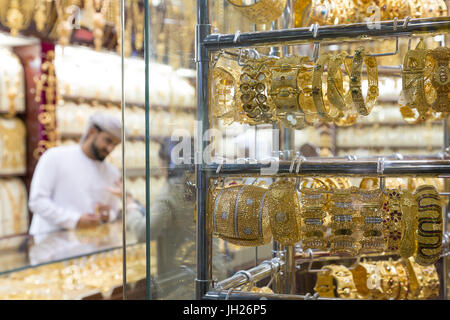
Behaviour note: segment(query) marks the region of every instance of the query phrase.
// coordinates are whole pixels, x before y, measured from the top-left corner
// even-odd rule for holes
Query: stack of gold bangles
[[[217,63],[213,69],[213,84],[214,96],[212,112],[216,118],[223,119],[226,125],[234,121],[253,125],[277,122],[288,128],[301,129],[309,125],[313,125],[319,121],[330,122],[343,126],[355,123],[358,115],[368,116],[377,101],[378,93],[378,78],[377,59],[361,46],[355,53],[353,59],[349,58],[349,53],[343,52],[333,54],[327,53],[321,54],[315,64],[308,57],[292,56],[280,58],[268,57],[253,59],[246,59],[242,67],[231,63],[227,66],[222,63]],[[362,89],[363,65],[366,65],[368,85],[368,91],[365,95]],[[325,81],[327,86],[322,86]]]
[[[342,265],[325,265],[318,274],[316,284],[314,289],[321,297],[349,299],[404,300],[414,300],[431,299],[436,298],[439,294],[439,279],[436,267],[434,265],[426,266],[422,266],[416,262],[413,257],[406,259],[382,261],[364,261],[348,268]]]
[[[377,187],[370,186],[368,178],[362,180],[359,187],[353,186],[344,178],[279,178],[269,186],[265,184],[226,183],[217,181],[211,184],[208,199],[208,230],[219,237],[234,244],[245,246],[257,246],[266,244],[273,240],[283,245],[293,245],[301,241],[302,249],[329,250],[333,255],[356,256],[363,253],[389,252],[396,253],[405,259],[413,257],[418,264],[425,266],[434,264],[440,257],[442,249],[443,225],[441,200],[435,187],[431,185],[422,185],[416,188],[414,193],[406,189],[387,189],[385,194]]]
[[[450,84],[450,72],[449,68],[450,56],[450,49],[446,47],[439,47],[432,50],[426,49],[423,38],[421,39],[415,48],[407,52],[405,56],[402,74],[402,85],[403,89],[400,109],[403,119],[407,122],[412,124],[421,123],[427,120],[439,119],[446,115],[450,110],[449,104]]]

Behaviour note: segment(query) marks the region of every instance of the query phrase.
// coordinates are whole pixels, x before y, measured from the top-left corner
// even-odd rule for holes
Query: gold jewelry
[[[392,262],[397,272],[398,280],[399,278],[399,291],[397,297],[394,298],[397,300],[403,300],[407,299],[409,290],[409,280],[407,270],[402,261],[403,260],[397,260]]]
[[[317,276],[317,281],[314,290],[322,297],[327,297],[331,298],[338,297],[344,299],[357,299],[357,290],[353,278],[352,274],[345,266],[335,265],[328,265],[321,268],[323,271],[319,272]],[[336,286],[333,284],[336,283]]]
[[[267,91],[271,76],[271,67],[276,60],[272,58],[259,58],[261,59],[248,60],[242,68],[240,79],[240,84],[236,100],[239,106],[239,113],[242,122],[252,124],[269,123],[274,120],[275,111],[271,97],[267,95]]]
[[[364,47],[359,47],[355,52],[352,64],[350,83],[350,90],[353,102],[355,107],[361,115],[368,116],[375,104],[379,93],[378,86],[378,76],[377,61],[375,57],[371,57]],[[362,93],[361,76],[362,78],[362,66],[364,62],[367,68],[368,86],[367,98],[365,100]]]
[[[379,299],[382,297],[381,286],[381,276],[379,273],[375,264],[363,261],[363,262],[358,263],[356,267],[350,270],[353,276],[354,283],[358,293],[358,298],[363,299]]]
[[[314,103],[312,91],[313,91],[312,80],[314,68],[313,63],[309,61],[305,63],[299,73],[298,78],[298,86],[300,91],[299,100],[300,107],[305,114],[305,119],[308,124],[313,125],[320,120],[320,118],[317,113]]]
[[[19,79],[20,75],[20,70],[19,73],[15,79],[14,85],[11,85],[9,77],[6,71],[4,73],[4,78],[7,94],[9,109],[8,114],[5,116],[9,118],[16,116],[16,110],[15,101],[20,92],[18,92],[20,81]]]
[[[300,130],[307,126],[304,113],[300,107],[299,102],[298,76],[300,71],[303,67],[303,61],[309,58],[305,57],[300,57],[294,56],[290,57],[277,59],[272,68],[272,78],[268,95],[272,97],[272,101],[276,107],[276,118],[282,122],[284,126],[294,128]]]
[[[400,209],[401,191],[394,189],[389,189],[386,199],[383,204],[384,216],[383,222],[385,226],[384,234],[387,245],[387,250],[392,251],[397,251],[400,245],[402,220],[402,213]]]
[[[62,46],[62,47],[67,46],[70,42],[70,37],[72,33],[73,26],[71,21],[73,13],[72,10],[74,5],[79,7],[80,0],[60,0],[55,2],[58,18],[56,24],[57,25],[56,30],[58,38],[58,44]]]
[[[415,234],[417,229],[417,215],[418,209],[416,200],[414,196],[410,191],[406,190],[402,190],[402,196],[400,206],[402,213],[402,218],[401,237],[399,251],[401,257],[405,259],[409,257],[414,255],[417,246]]]
[[[94,36],[94,45],[96,50],[99,51],[101,50],[103,43],[103,39],[104,29],[106,22],[105,15],[107,9],[109,5],[109,0],[93,0],[93,7],[91,8],[92,12],[93,26],[94,28],[93,32]]]
[[[422,267],[422,274],[425,279],[426,283],[426,284],[423,291],[426,298],[427,299],[431,299],[435,298],[440,295],[439,294],[440,285],[439,278],[436,267],[435,265],[429,265],[431,266]]]
[[[283,245],[293,245],[301,239],[301,224],[300,205],[295,182],[288,180],[281,179],[271,184],[267,196],[266,209],[270,218],[270,225],[274,241],[276,241]]]
[[[287,0],[260,0],[255,3],[247,6],[243,0],[226,0],[246,17],[253,22],[260,24],[266,24],[271,22],[278,18],[282,13],[286,6]]]
[[[320,180],[312,179],[303,182],[300,189],[301,195],[300,204],[301,202],[302,232],[302,245],[303,249],[324,249],[327,247],[327,243],[324,237],[325,237],[326,228],[324,219],[327,214],[327,204],[329,199],[328,195],[323,191],[327,191],[327,187]]]
[[[238,72],[234,69],[223,66],[215,66],[212,71],[213,81],[213,93],[214,91],[213,100],[212,113],[215,118],[223,120],[225,125],[228,125],[237,120],[236,109],[236,105],[234,97],[238,89],[237,80],[239,76]]]
[[[351,104],[350,97],[349,93],[344,93],[343,78],[343,74],[341,68],[342,64],[346,70],[347,74],[350,75],[351,64],[351,60],[347,59],[348,53],[344,51],[338,54],[330,55],[328,66],[327,85],[327,95],[329,103],[337,108],[342,112],[348,110]]]
[[[373,189],[371,190],[359,189],[359,200],[361,204],[360,214],[363,219],[361,230],[363,233],[360,242],[361,249],[360,252],[383,251],[385,250],[387,245],[386,240],[383,236],[383,231],[384,227],[383,222],[385,218],[385,212],[382,208],[384,197],[380,189]]]
[[[449,65],[450,53],[450,49],[446,47],[439,47],[435,49],[430,51],[429,54],[437,61],[437,66],[434,72],[432,80],[433,87],[436,89],[437,97],[435,101],[433,102],[432,107],[435,111],[440,112],[450,112],[449,102],[450,103],[449,95],[450,89],[450,74]]]
[[[400,286],[396,268],[394,266],[390,261],[377,261],[377,267],[379,271],[381,278],[381,288],[383,293],[384,299],[395,299],[399,295],[400,291]]]
[[[49,23],[48,22],[48,17],[50,16],[52,7],[53,0],[38,0],[36,3],[36,10],[34,14],[34,19],[36,27],[36,29],[40,32],[44,32],[46,27]]]
[[[11,36],[16,37],[21,30],[28,28],[32,18],[34,7],[34,1],[5,0],[4,0],[2,8],[0,10],[0,17],[2,21],[2,24],[9,28]]]
[[[404,59],[402,75],[403,98],[405,99],[404,105],[400,110],[404,119],[409,123],[419,123],[425,121],[429,116],[427,116],[429,108],[425,94],[425,64],[428,51],[425,47],[424,41],[422,38],[414,50],[409,50],[406,54]],[[416,117],[411,109],[416,109],[418,113]]]
[[[0,138],[3,152],[0,153],[0,167],[1,173],[8,174],[20,174],[26,172],[26,128],[24,123],[20,119],[16,118],[8,119],[0,118]]]
[[[15,201],[15,197],[9,188],[7,184],[14,183],[14,180],[6,180],[2,182],[3,187],[6,192],[10,204],[12,209],[13,221],[13,230],[8,230],[9,234],[14,234],[16,235],[21,233],[24,231],[22,227],[22,219],[26,218],[23,213],[24,213],[24,204],[25,196],[24,191],[21,187],[18,191],[19,195],[17,201]]]
[[[330,103],[326,105],[325,104],[323,96],[322,83],[322,78],[325,66],[330,59],[330,54],[326,53],[321,55],[318,60],[314,68],[312,79],[312,95],[314,103],[315,108],[318,114],[323,120],[328,122],[335,121],[344,116],[341,110],[335,107]]]
[[[262,187],[251,185],[237,185],[236,184],[221,188],[211,187],[209,194],[207,216],[208,214],[208,231],[214,233],[222,239],[237,245],[246,246],[256,246],[269,243],[272,237],[269,222],[268,213],[266,207],[267,189]]]
[[[356,196],[358,192],[358,187],[352,187],[347,189],[332,189],[332,193],[330,199],[331,206],[329,211],[332,218],[331,228],[332,234],[329,239],[330,245],[330,250],[332,254],[339,253],[343,253],[351,255],[356,255],[359,250],[354,233],[356,228],[356,224],[354,220],[357,210],[354,205]]]
[[[409,285],[408,300],[427,299],[424,292],[424,288],[426,284],[425,280],[426,280],[422,272],[422,266],[417,263],[413,257],[409,257],[406,261],[408,275],[409,281]]]
[[[442,236],[443,232],[442,211],[441,201],[439,197],[439,194],[435,187],[431,185],[421,185],[416,190],[415,195],[418,206],[418,219],[417,242],[417,249],[414,256],[417,263],[424,266],[434,264],[440,257],[442,246]]]

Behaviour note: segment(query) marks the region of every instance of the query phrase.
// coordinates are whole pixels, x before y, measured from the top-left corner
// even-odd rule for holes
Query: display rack
[[[378,28],[371,28],[365,23],[344,25],[322,26],[314,25],[309,28],[286,28],[286,23],[282,23],[285,29],[277,30],[228,34],[211,33],[209,0],[197,0],[196,52],[197,80],[197,120],[201,125],[197,133],[197,148],[195,170],[196,174],[197,204],[197,264],[196,299],[259,299],[264,296],[268,299],[316,299],[316,295],[294,295],[296,258],[306,256],[297,253],[294,247],[283,247],[274,242],[274,258],[250,270],[241,272],[214,285],[211,275],[211,236],[207,231],[206,215],[208,182],[211,177],[222,175],[260,175],[261,169],[268,168],[272,163],[227,163],[205,164],[202,155],[206,145],[204,134],[209,128],[209,79],[211,54],[226,49],[262,46],[283,46],[306,43],[321,43],[329,41],[363,41],[378,38],[398,37],[425,34],[434,34],[447,33],[450,28],[450,21],[449,17],[418,19],[407,19],[380,22]],[[277,174],[290,175],[328,175],[332,174],[351,175],[369,175],[381,177],[392,176],[431,175],[442,177],[448,177],[450,173],[450,162],[445,151],[440,158],[432,157],[419,160],[397,160],[382,158],[367,160],[351,160],[343,158],[313,160],[305,159],[298,161],[296,169],[292,161],[280,161],[279,158],[272,161],[279,161]],[[282,288],[285,294],[233,293],[225,289],[267,277],[278,271],[281,267],[284,271],[284,279],[277,279],[277,288]],[[440,269],[441,287],[440,297],[446,300],[447,294],[446,275],[442,272],[446,270],[445,259],[441,259]],[[291,150],[292,141],[286,129],[279,145],[283,145],[287,150]],[[449,145],[449,129],[447,119],[444,126],[444,152]],[[447,213],[444,217],[445,232],[447,232]],[[285,285],[279,287],[280,281]]]

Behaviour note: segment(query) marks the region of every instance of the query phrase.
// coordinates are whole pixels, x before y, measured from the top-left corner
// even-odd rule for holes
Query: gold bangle
[[[418,218],[417,241],[417,249],[414,256],[417,263],[424,266],[434,264],[440,257],[442,248],[443,225],[441,200],[438,192],[434,186],[430,185],[423,185],[416,188],[415,196],[418,206]]]
[[[254,4],[248,5],[244,5],[242,0],[226,0],[246,17],[253,22],[260,24],[264,24],[269,23],[273,21],[279,17],[283,12],[286,6],[287,0],[260,0]]]
[[[313,125],[320,120],[315,107],[312,92],[312,79],[313,75],[314,67],[311,62],[309,62],[304,64],[302,69],[300,70],[298,80],[298,86],[300,90],[299,103],[301,108],[305,114],[305,118],[308,124]]]
[[[213,82],[213,93],[214,91],[213,100],[212,113],[215,118],[223,120],[226,125],[231,123],[237,120],[236,113],[236,107],[234,97],[238,89],[237,80],[239,76],[238,71],[224,66],[215,66],[212,72]]]
[[[401,198],[400,206],[402,213],[402,221],[400,245],[399,250],[400,256],[405,259],[409,257],[414,255],[417,246],[415,234],[417,229],[417,215],[418,209],[416,200],[414,196],[411,192],[407,190],[403,190]]]
[[[409,281],[409,285],[408,300],[425,299],[424,289],[425,285],[425,279],[422,273],[422,266],[417,263],[413,257],[409,257],[406,261],[408,275]]]
[[[302,232],[302,247],[305,249],[325,249],[327,245],[325,238],[326,227],[324,219],[327,214],[326,209],[329,198],[328,195],[323,191],[327,191],[327,187],[323,185],[315,189],[314,186],[306,187],[302,184],[300,191],[301,197],[300,204],[301,202]]]
[[[344,266],[336,265],[328,265],[323,267],[322,266],[322,271],[318,273],[317,277],[317,281],[314,289],[320,296],[325,297],[331,297],[329,298],[338,297],[344,299],[355,299],[359,296],[354,282],[352,273]],[[336,283],[336,286],[333,284]]]
[[[370,189],[377,188],[378,184],[378,178],[372,177],[365,177],[367,178],[363,178],[360,183],[360,189]]]
[[[389,189],[386,199],[383,204],[384,216],[383,222],[385,227],[384,233],[385,239],[387,243],[387,251],[397,251],[400,245],[402,220],[402,212],[400,209],[401,191],[394,189]]]
[[[404,65],[402,73],[402,92],[404,100],[404,105],[400,109],[403,119],[411,124],[414,124],[423,122],[431,117],[430,108],[425,90],[425,72],[430,68],[427,64],[427,56],[429,51],[425,47],[424,40],[421,39],[414,50],[409,50],[406,54],[404,60]],[[413,109],[416,109],[417,114],[414,113]]]
[[[360,214],[363,219],[363,222],[361,227],[362,235],[360,242],[361,247],[360,252],[384,251],[387,245],[386,239],[383,236],[383,231],[384,227],[383,223],[385,216],[385,211],[381,208],[384,200],[384,196],[380,189],[373,189],[369,190],[359,189],[359,200],[361,204]]]
[[[276,60],[272,58],[262,58],[258,59],[248,60],[241,70],[240,84],[236,100],[238,103],[238,113],[243,123],[258,124],[271,122],[274,120],[275,112],[271,97],[267,95],[267,92],[271,77],[271,67]]]
[[[219,188],[211,187],[208,203],[208,230],[222,239],[241,246],[256,246],[266,244],[270,242],[271,236],[269,221],[265,208],[266,204],[265,200],[267,189],[262,187],[251,185],[241,185],[237,184]]]
[[[392,262],[397,272],[397,274],[399,281],[399,291],[397,297],[394,298],[397,300],[403,300],[407,299],[409,290],[409,280],[407,270],[405,266],[402,261],[403,260],[397,260]]]
[[[326,53],[321,55],[318,60],[314,68],[312,79],[312,95],[315,108],[319,116],[325,121],[329,122],[337,120],[345,115],[339,109],[335,107],[330,103],[326,105],[324,101],[323,95],[322,84],[322,78],[325,66],[330,59],[330,54]]]
[[[292,245],[301,240],[301,224],[300,205],[296,189],[296,183],[290,180],[280,180],[271,184],[267,196],[267,204],[265,208],[268,212],[273,239],[283,245]]]
[[[435,265],[432,265],[428,266],[422,267],[422,274],[425,280],[425,283],[423,291],[426,300],[427,299],[431,299],[436,298],[439,294],[440,285],[439,278]]]
[[[359,249],[356,240],[355,234],[356,227],[355,218],[357,210],[354,206],[355,201],[358,191],[358,187],[353,187],[346,189],[333,189],[330,199],[331,201],[330,214],[332,218],[331,228],[332,234],[329,239],[330,243],[330,250],[333,254],[338,253],[342,253],[354,256],[358,253]]]
[[[363,262],[359,262],[356,267],[350,270],[353,276],[353,280],[358,293],[359,299],[379,299],[381,296],[381,277],[375,265],[371,263]]]
[[[450,103],[449,95],[450,87],[450,72],[449,68],[450,52],[450,48],[444,47],[439,47],[435,49],[430,51],[429,54],[436,60],[437,66],[433,74],[432,82],[433,86],[436,90],[437,97],[435,101],[433,102],[432,107],[436,112],[450,112],[449,102]]]
[[[348,53],[344,51],[338,54],[330,55],[328,66],[327,85],[327,95],[329,103],[334,106],[342,112],[344,112],[349,109],[350,104],[350,94],[344,92],[343,81],[343,74],[341,68],[343,64],[348,74],[350,74],[351,65],[351,60],[347,59]]]
[[[398,279],[397,271],[393,264],[389,261],[377,261],[377,267],[380,273],[381,279],[381,288],[383,293],[384,299],[392,299],[396,298],[399,294],[400,290],[399,277]]]
[[[353,58],[350,82],[350,89],[353,103],[355,107],[361,115],[368,116],[375,104],[379,93],[378,86],[378,76],[377,61],[375,57],[371,57],[364,47],[359,47],[355,52],[354,58]],[[362,66],[364,62],[367,68],[368,86],[368,90],[366,99],[363,97],[361,81],[362,75]]]
[[[299,130],[304,128],[308,125],[305,121],[305,115],[299,104],[299,97],[300,91],[297,84],[300,70],[303,68],[303,61],[307,59],[307,57],[303,57],[291,56],[293,57],[281,58],[275,62],[272,68],[272,76],[270,90],[267,94],[272,97],[272,101],[276,107],[276,118],[282,122],[284,126],[294,128]]]

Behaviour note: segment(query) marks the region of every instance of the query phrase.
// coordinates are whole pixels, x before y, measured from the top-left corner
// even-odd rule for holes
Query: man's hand
[[[83,228],[94,227],[99,225],[101,220],[99,215],[92,214],[88,213],[89,214],[83,214],[78,221],[76,228]]]
[[[100,203],[99,202],[96,206],[95,212],[99,214],[97,215],[101,218],[99,219],[104,223],[108,222],[109,219],[110,207],[109,205],[105,205]]]

